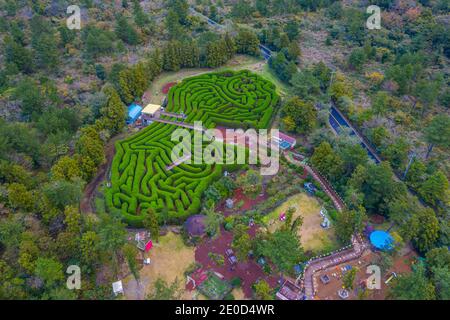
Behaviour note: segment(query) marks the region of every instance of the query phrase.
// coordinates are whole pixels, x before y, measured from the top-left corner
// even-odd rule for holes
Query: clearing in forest
[[[310,251],[314,254],[331,251],[337,248],[338,246],[337,240],[334,232],[334,228],[324,229],[321,226],[322,218],[320,214],[321,207],[318,200],[303,193],[302,193],[293,196],[289,198],[281,205],[272,212],[263,218],[263,222],[267,225],[269,231],[273,232],[282,226],[284,222],[280,220],[280,216],[288,211],[291,207],[295,208],[292,221],[294,221],[300,214],[303,218],[303,223],[298,233],[302,246],[305,251]]]
[[[164,123],[154,123],[135,135],[116,143],[116,152],[111,169],[111,188],[106,191],[106,200],[109,210],[120,210],[125,221],[132,226],[141,228],[143,217],[142,212],[151,206],[162,219],[177,223],[183,222],[188,216],[199,213],[201,196],[210,184],[221,176],[224,169],[230,171],[238,169],[239,165],[197,164],[183,163],[172,168],[171,152],[179,142],[171,141],[171,135],[178,126]],[[186,79],[169,90],[167,112],[186,115],[185,123],[192,124],[196,121],[201,121],[204,128],[212,128],[219,126],[234,128],[268,128],[279,102],[279,98],[272,83],[249,71],[245,70],[240,72],[226,71],[218,73],[210,73]],[[179,120],[168,116],[161,116],[166,120]],[[162,217],[162,212],[167,212],[167,216]]]

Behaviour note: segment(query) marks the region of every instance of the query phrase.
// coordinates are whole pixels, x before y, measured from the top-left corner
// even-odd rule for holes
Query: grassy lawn
[[[269,231],[273,232],[280,228],[284,222],[279,220],[279,216],[291,207],[295,208],[296,210],[293,215],[293,221],[300,215],[303,217],[303,224],[298,233],[303,247],[305,251],[310,251],[314,254],[331,251],[339,247],[333,227],[329,229],[324,229],[319,225],[322,221],[320,214],[321,207],[318,201],[314,198],[302,193],[293,196],[272,212],[264,217],[263,221],[267,226]]]
[[[173,283],[176,278],[180,283],[180,289],[182,292],[182,299],[192,299],[192,293],[184,291],[184,282],[185,284],[184,272],[191,264],[195,262],[194,248],[185,246],[181,236],[170,232],[166,235],[160,238],[159,243],[155,244],[147,256],[151,259],[151,264],[142,268],[140,272],[140,281],[141,285],[137,286],[136,282],[132,276],[128,276],[124,281],[125,299],[141,299],[152,290],[154,282],[159,278],[163,279],[169,284]]]

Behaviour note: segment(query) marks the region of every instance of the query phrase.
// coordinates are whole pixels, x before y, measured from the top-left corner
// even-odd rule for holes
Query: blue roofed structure
[[[391,235],[387,232],[382,230],[376,230],[371,233],[369,238],[371,243],[376,249],[384,251],[388,251],[394,248],[394,240]]]
[[[127,124],[131,124],[135,122],[140,116],[142,112],[142,107],[134,103],[128,107],[128,113],[126,122]]]

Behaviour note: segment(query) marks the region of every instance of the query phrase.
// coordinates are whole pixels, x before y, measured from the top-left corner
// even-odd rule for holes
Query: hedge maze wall
[[[155,209],[161,221],[181,222],[187,217],[200,211],[202,194],[212,182],[220,178],[224,169],[231,171],[239,168],[237,165],[203,164],[199,165],[183,163],[169,170],[165,168],[172,164],[171,155],[172,149],[178,142],[171,142],[171,134],[178,126],[155,122],[134,136],[116,143],[116,154],[113,160],[111,171],[111,188],[106,191],[107,206],[111,210],[120,210],[126,222],[131,226],[142,227],[143,211],[150,207]],[[203,121],[203,126],[210,128],[218,125],[236,128],[268,128],[273,114],[278,104],[279,98],[272,83],[248,71],[233,72],[229,71],[221,73],[211,73],[187,79],[171,89],[168,95],[167,111],[177,113],[184,112],[187,116],[185,122]],[[162,212],[167,212],[167,216],[163,217]]]

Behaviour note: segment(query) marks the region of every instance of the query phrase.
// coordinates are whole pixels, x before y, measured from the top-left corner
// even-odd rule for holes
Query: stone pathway
[[[319,271],[335,266],[348,262],[352,261],[361,257],[365,250],[370,249],[369,245],[361,236],[357,235],[352,237],[352,244],[351,248],[340,251],[326,257],[319,258],[311,260],[308,262],[304,272],[303,279],[301,285],[304,289],[305,294],[308,299],[313,299],[316,293],[315,289],[316,285],[314,282],[314,274]]]

